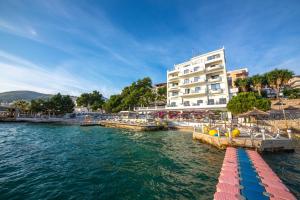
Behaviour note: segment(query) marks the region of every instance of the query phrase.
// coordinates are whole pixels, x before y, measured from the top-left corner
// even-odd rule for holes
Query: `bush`
[[[284,89],[283,92],[284,96],[289,98],[290,99],[295,99],[300,98],[300,89],[296,88],[297,89]]]
[[[260,97],[253,92],[242,92],[244,93],[239,93],[238,95],[233,97],[228,103],[227,105],[227,109],[234,114],[238,114],[246,112],[253,109],[255,107],[261,110],[266,111],[270,109],[271,107],[271,101],[265,98]]]

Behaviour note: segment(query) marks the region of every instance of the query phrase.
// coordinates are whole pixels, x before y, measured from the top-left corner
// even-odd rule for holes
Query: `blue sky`
[[[148,1],[136,0],[72,1],[29,1],[1,0],[0,5],[0,92],[12,90],[31,90],[48,93],[60,92],[64,94],[78,95],[83,92],[99,90],[106,96],[117,93],[125,86],[138,79],[149,75],[155,83],[166,81],[166,70],[171,69],[173,65],[189,59],[191,56],[220,48],[224,46],[226,51],[227,67],[230,70],[242,67],[248,67],[251,74],[262,73],[277,67],[293,70],[296,74],[300,74],[300,0],[274,1],[262,0],[224,1],[197,1],[156,0]]]

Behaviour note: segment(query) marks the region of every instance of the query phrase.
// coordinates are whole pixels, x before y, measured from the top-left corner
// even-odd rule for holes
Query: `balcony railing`
[[[205,64],[217,61],[222,60],[222,58],[221,57],[218,57],[205,61]]]
[[[180,77],[185,76],[186,76],[197,73],[204,72],[205,72],[205,69],[204,68],[200,68],[196,70],[188,70],[190,71],[183,73],[185,72],[180,72],[179,75]]]
[[[218,78],[210,78],[209,77],[208,82],[218,82],[222,81],[222,78],[220,77],[216,77]]]
[[[171,80],[175,80],[179,78],[178,76],[171,76],[167,79],[170,81]]]
[[[223,89],[213,89],[215,90],[211,89],[209,92],[213,94],[216,94],[224,92],[223,91]]]
[[[219,65],[210,66],[205,69],[208,71],[210,71],[222,69],[224,68],[224,66],[219,64]]]
[[[169,74],[178,73],[180,71],[177,69],[170,69],[172,70],[168,70],[167,73]]]
[[[196,90],[192,90],[188,93],[180,93],[180,96],[191,96],[201,94],[206,94],[206,90],[198,90],[200,91]]]
[[[197,80],[193,80],[186,82],[182,82],[178,85],[182,86],[185,86],[193,84],[202,83],[206,81],[203,79],[199,79]]]

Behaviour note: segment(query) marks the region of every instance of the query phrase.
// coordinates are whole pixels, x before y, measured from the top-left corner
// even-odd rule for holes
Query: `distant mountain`
[[[50,97],[54,95],[49,94],[45,94],[32,91],[8,91],[10,92],[6,92],[0,93],[0,102],[6,103],[10,103],[17,100],[22,100],[31,101],[31,100],[40,98],[45,99],[49,98]]]

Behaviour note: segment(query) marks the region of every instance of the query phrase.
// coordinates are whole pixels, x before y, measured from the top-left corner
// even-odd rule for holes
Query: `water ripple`
[[[123,130],[107,128],[36,124],[25,124],[2,123],[0,127],[0,199],[131,199],[212,199],[223,158],[224,152],[192,140],[191,134],[173,131],[165,132],[134,132]],[[285,175],[289,178],[293,176],[299,178],[299,169],[292,165],[299,164],[299,159],[291,156],[289,160],[298,159],[297,163],[293,161],[283,163]],[[300,186],[298,181],[288,184],[292,187]]]

